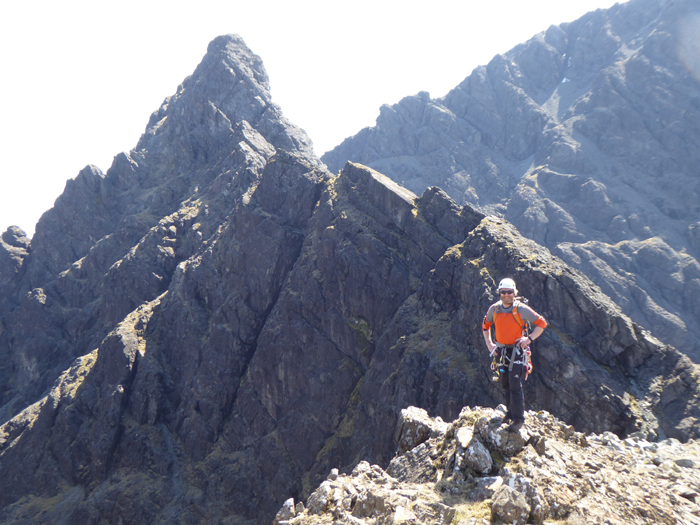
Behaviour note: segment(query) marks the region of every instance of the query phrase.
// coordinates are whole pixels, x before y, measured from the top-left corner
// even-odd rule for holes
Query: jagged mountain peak
[[[266,72],[261,58],[250,50],[240,36],[233,34],[229,34],[220,36],[211,41],[207,49],[207,53],[202,62],[221,62],[232,67],[238,75],[239,70],[245,79],[251,80],[254,79],[261,87],[265,91],[269,94],[269,79]],[[195,72],[193,76],[197,76],[199,68]]]
[[[301,166],[299,177],[306,171],[323,172],[323,166],[313,154],[310,141],[303,131],[286,120],[270,99],[268,81],[261,62],[236,35],[216,38],[199,66],[152,116],[146,132],[133,150],[118,154],[106,174],[90,165],[68,182],[63,193],[40,220],[30,246],[19,255],[15,248],[4,260],[14,261],[3,274],[3,289],[8,295],[0,303],[7,328],[3,350],[8,357],[7,373],[0,382],[0,419],[6,419],[45,390],[72,359],[96,347],[102,338],[132,309],[164,292],[178,263],[206,249],[220,225],[245,196],[248,203],[270,158],[289,166]],[[21,320],[37,314],[47,317],[47,323],[40,335],[27,337],[25,331],[32,329]],[[45,312],[28,313],[33,304],[22,299],[46,294],[50,308]],[[133,273],[138,286],[118,284],[123,275]],[[68,339],[60,335],[66,323],[73,323]],[[11,378],[15,373],[27,379],[16,383]],[[10,351],[12,337],[22,341]],[[158,252],[157,269],[149,266]]]
[[[269,89],[269,81],[261,59],[248,48],[240,37],[232,34],[216,38],[210,43],[206,54],[191,76],[184,80],[174,95],[166,98],[159,110],[153,113],[146,130],[146,136],[155,133],[166,117],[176,120],[180,126],[178,133],[190,131],[203,121],[210,120],[204,112],[219,113],[220,117],[227,120],[229,127],[237,124],[244,120],[253,125],[257,122],[262,114],[271,104]]]
[[[311,142],[305,132],[287,120],[270,98],[268,80],[261,59],[251,52],[239,36],[227,35],[214,40],[196,71],[180,85],[176,94],[166,98],[160,108],[152,114],[145,132],[134,149],[117,155],[106,175],[94,167],[86,167],[75,179],[67,181],[65,193],[58,198],[53,208],[45,213],[37,224],[33,248],[41,262],[27,269],[31,287],[39,286],[55,272],[64,270],[76,260],[86,255],[96,241],[112,234],[124,223],[141,223],[140,235],[155,224],[146,217],[156,220],[175,211],[180,202],[195,193],[202,193],[213,177],[210,167],[225,165],[240,144],[248,142],[256,150],[300,152],[320,169],[321,165],[313,154]],[[78,212],[84,208],[92,209],[89,213]]]

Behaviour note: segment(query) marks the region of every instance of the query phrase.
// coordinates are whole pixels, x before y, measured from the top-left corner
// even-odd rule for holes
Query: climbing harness
[[[497,348],[500,349],[500,357],[498,351],[494,353],[494,357],[491,366],[495,373],[492,377],[492,381],[498,381],[501,374],[511,370],[514,364],[520,364],[524,366],[525,370],[525,381],[533,369],[531,357],[531,350],[529,345],[524,346],[512,345],[498,345]],[[520,326],[522,337],[530,337],[531,322],[524,322],[518,311],[519,304],[528,304],[528,299],[521,297],[516,297],[513,303],[512,310],[513,317]],[[514,360],[508,357],[507,350],[512,348],[516,348],[518,353],[514,357],[520,360]],[[494,318],[496,318],[499,312],[499,303],[495,304]]]
[[[490,367],[495,372],[492,377],[492,381],[497,382],[501,374],[511,371],[514,365],[523,365],[525,369],[525,380],[527,380],[529,375],[532,371],[533,367],[531,359],[531,350],[529,346],[507,345],[498,345]],[[514,350],[509,358],[508,354],[510,349]]]
[[[505,361],[507,358],[505,354],[505,347],[496,347],[502,351],[494,351],[493,358],[490,369],[495,372],[492,376],[492,382],[498,382],[501,374],[506,373],[508,366]]]

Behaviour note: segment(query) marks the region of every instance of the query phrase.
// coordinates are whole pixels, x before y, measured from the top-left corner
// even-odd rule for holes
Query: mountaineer
[[[490,355],[494,357],[494,367],[500,376],[501,385],[505,391],[507,410],[505,421],[513,421],[508,428],[512,431],[519,431],[524,423],[524,396],[522,386],[523,374],[526,379],[532,368],[529,347],[533,340],[540,336],[548,324],[544,318],[525,304],[525,300],[517,296],[517,289],[513,279],[505,278],[498,285],[500,300],[489,307],[482,324],[483,333]],[[491,337],[491,325],[495,325],[495,344]],[[535,324],[532,333],[528,333],[530,324]]]

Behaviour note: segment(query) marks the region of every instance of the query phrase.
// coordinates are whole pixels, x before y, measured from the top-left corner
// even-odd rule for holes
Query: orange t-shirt
[[[491,326],[495,324],[495,339],[498,344],[505,345],[514,345],[517,340],[522,336],[522,328],[513,314],[513,306],[517,304],[517,313],[524,322],[530,322],[544,329],[548,326],[546,320],[528,306],[516,300],[508,309],[500,301],[491,305],[482,323],[482,329],[486,331],[490,330]],[[498,306],[498,314],[494,317],[497,304]]]

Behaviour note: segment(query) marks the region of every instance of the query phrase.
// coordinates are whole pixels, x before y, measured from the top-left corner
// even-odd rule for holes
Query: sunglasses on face
[[[509,295],[514,293],[514,290],[501,290],[498,292],[502,295]]]

